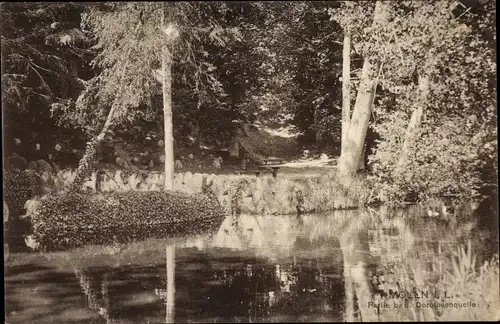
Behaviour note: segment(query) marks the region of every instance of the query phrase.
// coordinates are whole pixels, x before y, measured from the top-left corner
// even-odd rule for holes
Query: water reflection
[[[150,305],[165,303],[165,323],[174,322],[174,299],[177,303],[175,320],[179,322],[200,321],[237,322],[260,321],[271,318],[281,318],[288,320],[302,318],[342,320],[343,296],[343,283],[341,269],[337,269],[335,260],[326,253],[317,257],[299,257],[292,255],[286,255],[278,262],[257,256],[245,256],[238,252],[256,245],[255,240],[248,240],[248,248],[230,249],[217,243],[221,236],[215,235],[213,239],[200,246],[200,237],[185,240],[176,246],[169,244],[166,249],[166,263],[141,269],[126,267],[88,268],[82,273],[77,272],[80,279],[87,278],[82,288],[87,297],[88,307],[98,311],[105,318],[107,323],[125,323],[132,316],[129,312],[123,318],[123,307],[129,307],[136,303],[151,310]],[[182,251],[190,250],[192,246],[198,246],[195,250],[225,249],[219,253],[217,259],[193,253],[184,254],[179,260],[175,260],[175,249]],[[156,281],[154,289],[141,291],[133,290],[132,283],[138,280],[138,276],[142,278],[142,287],[147,288],[147,280]],[[298,245],[311,250],[315,245],[302,243]],[[129,287],[127,291],[120,287],[124,282]],[[143,320],[144,310],[136,320]],[[176,283],[175,287],[173,274],[176,267]],[[161,317],[157,316],[153,322],[159,322]],[[120,296],[118,291],[122,291],[127,296]],[[128,278],[120,277],[127,272]],[[334,245],[332,251],[339,247]],[[130,301],[131,296],[136,302]]]
[[[110,251],[109,247],[88,247],[71,252],[18,256],[18,266],[6,266],[6,306],[9,323],[74,321],[112,323],[230,322],[363,321],[386,320],[390,314],[379,308],[367,307],[377,298],[384,298],[390,290],[410,289],[415,283],[434,279],[444,272],[441,258],[458,240],[450,230],[446,234],[440,225],[421,221],[419,208],[412,208],[402,210],[388,210],[342,211],[323,215],[283,216],[240,216],[235,227],[229,217],[216,232],[196,236],[164,240],[154,239],[129,244]],[[66,303],[54,307],[61,296],[54,292],[57,285],[59,294],[70,297]],[[40,270],[33,270],[29,263],[45,265],[42,277]],[[29,292],[41,287],[43,292],[36,295],[36,301]],[[59,276],[59,284],[43,278]],[[421,264],[428,267],[423,271],[414,271]],[[52,307],[37,307],[41,303]],[[77,318],[73,314],[85,314]]]

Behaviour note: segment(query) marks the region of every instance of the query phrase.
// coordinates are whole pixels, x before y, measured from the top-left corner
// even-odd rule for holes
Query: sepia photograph
[[[0,2],[4,275],[4,324],[94,324],[359,322],[500,321],[496,26],[496,0],[402,0],[331,1]]]

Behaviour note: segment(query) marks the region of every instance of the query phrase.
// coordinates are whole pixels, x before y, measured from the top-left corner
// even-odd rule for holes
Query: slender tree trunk
[[[429,82],[428,77],[424,76],[420,76],[418,81],[419,85],[419,91],[415,108],[412,113],[410,120],[408,124],[403,145],[402,151],[395,170],[397,175],[401,172],[403,167],[407,161],[412,145],[416,139],[415,136],[416,133],[421,124],[428,95],[429,91]]]
[[[174,168],[174,159],[173,136],[172,105],[171,87],[172,79],[171,69],[172,61],[172,54],[165,43],[162,50],[162,87],[163,99],[164,121],[164,143],[165,141],[164,150],[165,157],[164,168],[164,190],[173,190]],[[163,6],[162,21],[162,26],[164,30],[166,26],[165,18],[166,12],[165,6]]]
[[[350,32],[346,31],[344,35],[343,54],[342,91],[342,123],[341,146],[341,156],[345,154],[347,146],[347,140],[349,127],[350,117],[350,47],[351,39]]]
[[[373,66],[366,57],[363,64],[362,73],[359,86],[355,104],[347,133],[347,138],[345,143],[346,149],[339,160],[338,167],[339,173],[345,175],[352,175],[356,173],[359,167],[360,162],[370,118],[376,89],[376,83],[373,79],[373,72],[378,70],[378,66]],[[375,6],[373,23],[386,19],[382,8],[383,4],[382,1],[377,1]]]
[[[96,162],[97,152],[107,132],[112,125],[115,112],[119,103],[119,97],[116,97],[112,104],[104,125],[99,134],[89,142],[88,141],[84,155],[80,161],[73,181],[63,192],[65,193],[77,191],[81,190],[84,181],[94,167]],[[124,78],[126,74],[126,68],[129,64],[125,64],[120,72],[120,79]],[[135,36],[142,24],[138,23],[134,32]],[[124,56],[127,61],[130,56],[131,48],[125,56]]]
[[[87,144],[84,155],[80,161],[73,182],[66,188],[65,192],[73,192],[77,191],[81,189],[83,183],[95,165],[97,156],[97,152],[107,132],[110,128],[112,124],[114,113],[116,110],[116,104],[113,104],[108,114],[107,118],[103,127],[98,135]]]

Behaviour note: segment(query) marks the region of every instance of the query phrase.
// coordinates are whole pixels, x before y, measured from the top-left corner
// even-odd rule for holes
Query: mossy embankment
[[[235,200],[241,213],[264,215],[275,214],[296,214],[299,207],[303,213],[356,208],[369,202],[371,192],[362,188],[365,184],[362,179],[350,179],[349,183],[331,174],[316,175],[298,174],[285,174],[276,179],[269,175],[256,177],[255,175],[219,175],[195,173],[176,173],[174,181],[174,191],[163,192],[163,174],[152,172],[137,172],[106,171],[94,172],[84,184],[81,193],[62,195],[63,189],[72,182],[75,174],[74,170],[64,170],[56,174],[44,173],[37,178],[38,190],[32,194],[22,196],[22,202],[16,202],[18,218],[26,214],[25,219],[30,221],[34,237],[43,249],[57,249],[90,243],[106,244],[119,239],[132,239],[150,236],[175,235],[175,227],[181,226],[184,233],[187,225],[193,227],[193,233],[199,226],[203,231],[206,226],[210,227],[224,216],[233,212]],[[203,183],[209,183],[210,196],[201,193]],[[11,188],[11,194],[17,197],[16,192],[24,193],[25,188]],[[163,229],[157,233],[154,229]],[[132,232],[126,228],[133,228]]]
[[[241,206],[241,212],[252,214],[293,214],[297,212],[297,206],[302,205],[304,212],[320,212],[339,209],[349,209],[367,205],[373,199],[373,190],[364,177],[343,178],[332,172],[320,174],[296,173],[287,173],[281,174],[275,179],[270,175],[255,176],[251,175],[217,174],[183,172],[174,174],[174,190],[191,194],[200,192],[203,180],[210,176],[213,181],[211,189],[223,207],[230,211],[232,199],[236,196]],[[93,173],[89,179],[84,185],[85,190],[92,191],[112,192],[133,191],[162,191],[164,180],[162,172],[112,171],[103,171],[99,173]],[[64,170],[46,180],[45,190],[56,192],[72,181],[75,172],[71,170]]]

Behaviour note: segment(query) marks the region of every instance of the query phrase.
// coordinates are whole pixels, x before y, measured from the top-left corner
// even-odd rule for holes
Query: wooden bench
[[[267,158],[269,159],[265,159],[262,163],[263,163],[263,166],[270,165],[276,165],[283,164],[284,161],[282,159],[278,158]]]
[[[272,173],[274,179],[278,178],[277,177],[277,174],[280,167],[278,166],[270,166],[262,165],[257,167],[257,169],[243,170],[236,170],[235,173],[238,174],[247,174],[254,173],[258,177],[265,173]]]

